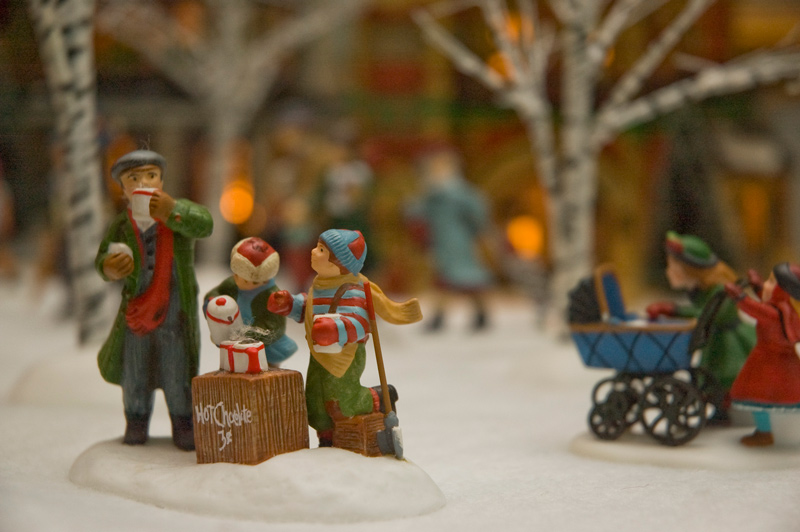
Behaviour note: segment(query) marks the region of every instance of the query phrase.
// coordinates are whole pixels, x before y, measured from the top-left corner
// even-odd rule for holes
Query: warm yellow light
[[[220,211],[224,219],[230,223],[238,225],[247,221],[250,217],[253,211],[254,205],[254,198],[252,186],[248,183],[243,181],[234,181],[226,186],[222,194],[220,201]]]
[[[532,259],[541,255],[544,242],[544,230],[541,222],[532,216],[526,215],[522,215],[511,220],[506,227],[506,234],[509,242],[518,255],[523,257]]]

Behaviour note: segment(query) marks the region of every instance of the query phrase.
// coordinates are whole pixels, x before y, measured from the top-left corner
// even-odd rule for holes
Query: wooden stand
[[[192,381],[195,444],[198,463],[228,462],[255,465],[276,455],[309,447],[307,414],[302,375],[297,371],[278,369],[255,374],[235,373],[220,370],[195,377]]]
[[[335,420],[333,435],[333,447],[345,449],[367,456],[373,457],[382,455],[377,442],[377,432],[384,430],[384,413],[376,412],[342,419]]]

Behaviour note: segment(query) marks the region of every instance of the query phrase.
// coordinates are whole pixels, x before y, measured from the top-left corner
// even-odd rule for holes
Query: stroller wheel
[[[706,403],[698,390],[689,383],[672,377],[659,377],[645,391],[641,408],[641,419],[647,433],[664,445],[675,446],[684,444],[695,438],[706,423]]]
[[[593,407],[589,415],[589,426],[593,433],[601,439],[614,440],[620,437],[623,432],[637,420],[638,409],[636,407],[639,395],[633,385],[633,379],[624,375],[619,375],[613,378],[605,379],[597,383],[592,393]]]

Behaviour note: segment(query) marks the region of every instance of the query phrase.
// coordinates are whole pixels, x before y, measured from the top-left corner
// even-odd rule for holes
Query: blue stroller
[[[675,446],[687,443],[697,435],[706,423],[709,404],[713,404],[710,390],[714,389],[711,376],[699,368],[692,368],[693,338],[696,321],[673,319],[653,322],[641,319],[626,311],[617,277],[611,265],[597,267],[593,276],[582,280],[569,294],[569,311],[570,333],[586,366],[616,370],[616,374],[597,383],[592,392],[592,406],[588,419],[590,429],[601,440],[615,440],[636,423],[641,424],[646,432],[661,444]]]

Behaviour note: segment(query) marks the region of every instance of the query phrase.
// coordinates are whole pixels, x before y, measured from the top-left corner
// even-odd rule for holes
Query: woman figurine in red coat
[[[733,385],[730,393],[734,408],[752,411],[756,425],[756,433],[742,438],[741,443],[747,446],[767,446],[773,443],[769,413],[777,411],[800,411],[800,317],[797,312],[800,307],[800,265],[782,263],[775,266],[769,279],[762,284],[754,272],[750,276],[754,288],[761,293],[761,300],[747,297],[738,285],[726,284],[726,289],[731,296],[737,299],[737,304],[740,309],[757,320],[756,330],[757,341]]]

